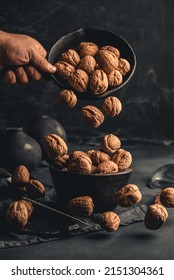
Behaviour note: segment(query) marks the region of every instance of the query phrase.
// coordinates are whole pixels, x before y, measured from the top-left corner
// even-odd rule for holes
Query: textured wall
[[[174,23],[173,15],[174,13],[174,5],[172,0],[106,0],[108,1],[100,0],[91,1],[81,0],[71,1],[67,0],[31,1],[12,1],[0,1],[0,28],[6,31],[11,32],[24,33],[32,36],[37,39],[49,50],[53,42],[63,35],[75,29],[82,27],[101,27],[120,34],[128,40],[134,49],[137,56],[137,69],[132,79],[128,85],[117,94],[123,104],[123,111],[121,115],[114,119],[107,118],[104,124],[95,131],[91,129],[87,132],[91,134],[98,132],[103,132],[107,131],[116,133],[123,138],[132,139],[169,139],[174,140],[174,131],[172,127],[174,116]],[[30,85],[21,85],[11,86],[1,83],[0,86],[0,121],[1,127],[6,125],[19,124],[25,125],[31,117],[43,114],[47,114],[57,118],[62,123],[69,134],[84,134],[84,126],[79,117],[79,111],[82,105],[87,104],[83,101],[79,102],[78,106],[70,112],[66,112],[59,109],[56,103],[56,98],[59,90],[52,82],[44,81],[31,83]]]

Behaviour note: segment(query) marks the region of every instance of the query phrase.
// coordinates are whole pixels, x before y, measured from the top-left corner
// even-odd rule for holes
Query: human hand
[[[14,70],[10,69],[5,72],[5,79],[7,83],[14,84],[17,82],[22,83],[27,83],[32,80],[40,80],[42,76],[41,72],[54,73],[57,69],[45,59],[47,52],[38,41],[26,35],[16,34],[12,34],[0,31],[0,69],[1,69],[7,66],[16,66]]]

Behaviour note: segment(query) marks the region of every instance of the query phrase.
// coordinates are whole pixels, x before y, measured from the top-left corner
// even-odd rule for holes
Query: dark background
[[[127,86],[119,91],[117,95],[123,104],[123,111],[116,119],[106,118],[105,122],[96,130],[89,130],[87,134],[91,134],[98,132],[111,132],[116,134],[123,139],[131,141],[153,141],[167,143],[173,143],[174,137],[173,121],[174,119],[174,83],[173,79],[174,73],[174,5],[172,0],[114,0],[94,0],[96,1],[78,0],[74,1],[66,0],[33,1],[0,1],[0,29],[9,32],[23,33],[32,36],[42,43],[48,52],[53,43],[63,35],[69,32],[82,27],[100,27],[116,33],[125,37],[134,49],[137,57],[137,66],[135,74]],[[0,85],[0,124],[1,128],[13,125],[20,125],[25,126],[31,118],[44,114],[54,117],[64,126],[69,136],[78,135],[83,135],[85,128],[79,116],[82,105],[87,105],[85,101],[79,101],[77,106],[70,111],[66,111],[59,108],[57,104],[57,96],[59,89],[50,81],[43,80],[38,82],[33,82],[27,85],[19,85],[11,86],[1,82]],[[95,101],[96,106],[99,103]]]

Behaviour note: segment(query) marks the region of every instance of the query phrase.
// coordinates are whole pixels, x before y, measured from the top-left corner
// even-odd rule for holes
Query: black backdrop
[[[174,140],[174,131],[173,127],[174,113],[174,6],[173,0],[97,0],[93,1],[81,0],[72,1],[68,0],[10,1],[4,1],[0,0],[0,29],[10,32],[23,33],[30,35],[40,41],[48,51],[52,44],[61,36],[73,30],[83,27],[100,27],[115,32],[128,40],[134,49],[137,57],[137,66],[136,71],[130,83],[117,94],[118,98],[123,102],[123,112],[115,119],[107,118],[103,125],[99,127],[96,131],[103,132],[113,132],[124,139],[133,140],[145,140],[145,139],[169,142]],[[79,134],[83,135],[84,125],[79,117],[81,106],[87,103],[83,101],[79,101],[78,105],[72,110],[67,112],[59,108],[56,101],[59,90],[52,82],[44,81],[34,82],[28,85],[19,85],[11,86],[0,82],[0,124],[1,128],[11,125],[25,125],[32,117],[44,114],[54,117],[64,125],[68,135]],[[95,131],[91,130],[87,132],[92,135]]]

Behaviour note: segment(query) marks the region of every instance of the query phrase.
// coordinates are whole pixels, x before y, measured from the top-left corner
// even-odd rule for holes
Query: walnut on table
[[[118,215],[114,212],[110,211],[106,211],[108,212],[105,212],[101,214],[99,219],[99,223],[103,229],[104,229],[109,232],[116,231],[119,227],[120,223],[120,219]]]

